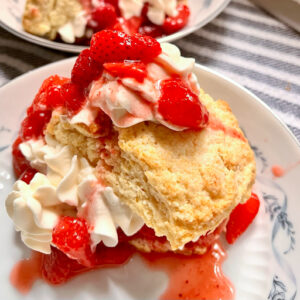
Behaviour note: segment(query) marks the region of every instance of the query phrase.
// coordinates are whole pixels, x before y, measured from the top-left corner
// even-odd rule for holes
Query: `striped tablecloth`
[[[233,0],[223,13],[206,26],[176,43],[181,48],[184,55],[195,57],[198,62],[224,74],[248,88],[269,105],[278,116],[285,122],[300,141],[300,35],[290,28],[275,19],[247,0]],[[40,47],[23,41],[0,28],[0,86],[19,75],[50,62],[56,61],[73,55]]]

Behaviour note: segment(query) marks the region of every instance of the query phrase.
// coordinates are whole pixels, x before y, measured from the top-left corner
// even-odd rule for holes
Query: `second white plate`
[[[85,47],[83,46],[75,45],[52,41],[33,35],[24,31],[22,27],[22,17],[24,10],[26,0],[18,0],[10,1],[0,0],[0,26],[1,26],[13,34],[21,38],[33,43],[50,48],[63,51],[77,53],[81,52]],[[200,28],[209,22],[219,14],[228,4],[231,0],[189,0],[189,3],[191,11],[191,15],[190,20],[187,26],[178,32],[168,36],[159,39],[160,42],[170,42],[181,38]]]

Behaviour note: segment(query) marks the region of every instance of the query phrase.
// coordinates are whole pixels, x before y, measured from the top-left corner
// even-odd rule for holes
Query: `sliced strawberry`
[[[44,134],[44,130],[46,125],[49,121],[51,117],[53,109],[64,105],[63,100],[61,96],[61,88],[64,83],[69,79],[55,75],[51,76],[44,81],[35,98],[32,105],[27,109],[27,115],[22,123],[20,132],[20,136],[23,140],[27,140],[33,138],[38,138]]]
[[[242,204],[238,204],[231,214],[228,222],[226,228],[226,239],[229,244],[233,244],[240,235],[245,232],[254,219],[257,214],[259,210],[260,202],[256,194],[252,193],[251,197],[249,199],[246,203]]]
[[[26,159],[19,148],[19,145],[23,142],[21,138],[19,136],[15,141],[12,147],[13,166],[14,172],[16,177],[18,178],[30,167],[30,163]]]
[[[86,87],[95,79],[101,74],[102,70],[102,65],[93,60],[90,54],[90,49],[86,49],[81,52],[76,60],[76,61],[72,70],[72,72],[71,79],[72,83],[76,84],[82,87]]]
[[[84,91],[83,90],[80,86],[75,84],[71,82],[68,82],[62,86],[61,93],[62,96],[64,101],[64,105],[68,112],[71,116],[77,113],[83,105],[85,101]]]
[[[158,111],[162,116],[165,120],[175,125],[185,127],[196,129],[202,128],[206,126],[208,122],[209,114],[206,108],[201,103],[198,96],[194,93],[185,84],[182,80],[178,79],[167,79],[161,82],[161,96],[158,103]]]
[[[92,267],[83,266],[77,261],[68,257],[68,256],[55,247],[52,247],[50,255],[43,255],[41,270],[41,274],[43,279],[49,283],[55,285],[64,283],[73,277],[77,275],[95,268],[107,267],[111,267],[118,266],[127,262],[132,256],[134,252],[133,248],[126,244],[119,244],[115,247],[106,247],[102,244],[99,244],[96,249],[95,258],[95,265]]]
[[[110,30],[104,30],[95,34],[94,34],[91,40],[91,45],[90,49],[92,58],[100,63],[111,62],[120,62],[126,60],[140,60],[144,62],[150,61],[161,53],[161,48],[159,43],[153,38],[137,34],[130,36],[122,32]]]
[[[75,260],[70,258],[62,252],[54,247],[51,247],[51,254],[47,255],[43,255],[41,274],[43,279],[49,283],[54,285],[64,283],[73,276],[88,270],[88,268],[80,264]]]
[[[128,77],[133,78],[140,82],[143,82],[147,74],[146,71],[146,65],[143,63],[132,62],[128,61],[130,62],[114,63],[106,63],[103,65],[106,70],[112,75],[116,77],[124,78]]]
[[[44,135],[44,130],[47,124],[50,120],[52,114],[52,110],[43,110],[39,111],[34,111],[29,114],[23,121],[21,125],[20,136],[23,140],[36,139]]]
[[[97,246],[95,254],[95,265],[98,267],[113,266],[117,266],[126,263],[133,254],[134,253],[134,249],[130,246],[124,243],[119,242],[117,246],[115,247],[105,247],[102,243]]]
[[[164,33],[162,27],[157,25],[150,24],[148,25],[144,25],[139,28],[138,32],[141,34],[150,36],[154,38],[161,37],[163,34]]]
[[[37,172],[38,171],[34,169],[30,167],[26,169],[20,177],[20,180],[24,181],[25,183],[29,184],[34,176]]]
[[[33,102],[32,109],[34,111],[51,110],[55,108],[63,105],[63,102],[60,95],[60,87],[70,79],[62,77],[56,75],[52,76],[51,76],[45,80],[44,81],[42,85]],[[30,113],[30,109],[28,113],[29,115]]]
[[[91,13],[91,19],[89,22],[89,26],[93,28],[95,32],[96,31],[99,31],[107,28],[112,26],[116,23],[117,19],[117,16],[116,11],[114,6],[108,3],[100,2],[98,6],[93,9]]]
[[[75,259],[81,264],[89,267],[94,264],[94,260],[90,245],[91,244],[90,237],[87,224],[85,220],[78,218],[69,217],[61,217],[58,223],[53,230],[52,237],[52,243],[60,250],[66,254],[71,258]]]
[[[167,17],[164,22],[163,26],[162,26],[166,34],[171,34],[178,31],[184,27],[187,23],[189,18],[190,12],[189,8],[188,6],[183,4],[179,4],[177,8],[177,12],[178,12],[177,16],[173,17]]]
[[[132,17],[128,19],[125,19],[121,17],[119,18],[118,18],[115,24],[112,28],[114,30],[120,31],[130,35],[132,35],[139,32],[139,29],[142,23],[142,18],[140,17]]]

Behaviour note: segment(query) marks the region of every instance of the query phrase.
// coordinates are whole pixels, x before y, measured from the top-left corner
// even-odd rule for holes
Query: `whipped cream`
[[[119,0],[119,6],[122,16],[126,19],[136,16],[137,17],[141,16],[143,7],[144,7],[145,3],[149,4],[147,16],[152,23],[158,25],[162,25],[164,22],[166,16],[174,17],[178,14],[176,9],[177,5],[177,0]]]
[[[45,140],[30,140],[20,144],[20,150],[33,167],[39,171],[33,178],[29,185],[19,179],[13,186],[13,190],[6,199],[6,207],[8,214],[12,219],[17,230],[21,232],[22,241],[29,247],[37,251],[48,254],[51,252],[52,231],[61,216],[79,216],[85,218],[89,226],[91,239],[93,248],[102,241],[107,247],[115,247],[118,242],[117,227],[121,228],[125,234],[129,236],[137,232],[143,225],[142,219],[131,211],[126,205],[121,203],[110,187],[105,187],[96,179],[95,170],[86,159],[73,154],[69,146],[62,146],[49,136],[46,136]]]
[[[176,74],[185,81],[197,95],[200,90],[196,76],[192,72],[195,62],[194,58],[186,58],[182,57],[180,51],[176,46],[166,43],[161,44],[162,52],[153,62],[147,65],[147,76],[142,83],[138,82],[133,78],[121,78],[115,77],[104,71],[102,77],[91,84],[88,100],[82,110],[69,121],[72,123],[83,123],[89,126],[94,120],[96,115],[95,110],[100,109],[104,111],[111,119],[115,126],[122,128],[129,127],[141,122],[148,121],[159,123],[173,130],[182,131],[188,128],[174,125],[164,120],[155,107],[155,103],[160,99],[160,82],[171,77],[171,75]]]
[[[84,36],[86,28],[87,22],[87,17],[85,11],[80,11],[75,17],[75,18],[71,20],[58,29],[58,33],[59,33],[62,40],[67,43],[74,43],[76,38],[80,38]]]

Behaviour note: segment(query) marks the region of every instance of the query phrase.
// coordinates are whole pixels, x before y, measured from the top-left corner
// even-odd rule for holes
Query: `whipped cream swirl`
[[[187,129],[187,127],[177,126],[163,119],[155,107],[160,97],[160,82],[165,79],[169,79],[174,73],[190,86],[194,93],[199,94],[200,88],[196,76],[192,72],[195,62],[194,58],[188,58],[182,57],[179,49],[174,45],[167,43],[161,44],[162,52],[153,62],[147,65],[147,76],[142,83],[137,81],[133,78],[125,78],[115,77],[104,71],[100,79],[93,82],[90,86],[90,90],[88,100],[83,108],[70,121],[72,124],[83,123],[89,126],[95,119],[96,111],[100,109],[106,113],[111,119],[115,126],[122,128],[129,127],[145,121],[150,121],[159,123],[173,130],[180,131]]]
[[[44,143],[43,139],[26,141],[19,146],[22,153],[30,162],[32,167],[38,170],[29,185],[19,179],[13,186],[13,190],[6,199],[6,207],[8,214],[12,219],[17,230],[21,232],[22,241],[29,247],[40,252],[49,254],[51,250],[52,231],[61,216],[77,216],[85,218],[90,228],[90,233],[93,249],[101,240],[107,247],[115,247],[118,242],[117,227],[121,228],[125,234],[129,236],[137,232],[143,225],[142,219],[131,211],[126,205],[121,203],[110,187],[105,187],[96,179],[95,170],[86,159],[73,154],[69,146],[63,146],[47,135]]]

